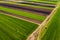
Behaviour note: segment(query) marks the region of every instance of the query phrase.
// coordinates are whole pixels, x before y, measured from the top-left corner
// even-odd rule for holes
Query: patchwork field
[[[43,8],[43,9],[49,9],[49,10],[52,10],[55,5],[54,4],[51,5],[51,4],[48,4],[48,3],[47,4],[44,4],[44,3],[36,3],[36,2],[29,3],[29,2],[5,2],[9,4],[17,4],[21,6],[29,6],[30,7],[30,6],[34,8]],[[53,7],[51,7],[52,5]],[[50,7],[49,7],[50,6]]]
[[[59,13],[60,15],[60,4],[58,4],[54,11],[51,13],[53,13],[50,18],[50,19],[45,25],[42,29],[41,32],[40,32],[37,40],[60,40],[60,18],[57,17],[60,17]]]
[[[0,10],[5,11],[13,14],[17,14],[18,15],[24,16],[29,18],[35,19],[35,20],[43,21],[47,17],[42,15],[37,15],[38,13],[34,14],[34,13],[29,13],[29,12],[27,12],[26,11],[24,12],[22,10],[16,10],[12,8],[17,8],[17,9],[21,9],[22,8],[23,10],[28,10],[33,12],[39,12],[39,14],[41,13],[44,13],[45,14],[46,13],[46,14],[49,14],[52,10],[51,8],[53,8],[51,7],[51,8],[49,7],[51,9],[47,9],[48,7],[44,7],[44,6],[37,6],[36,9],[32,9],[32,8],[34,8],[35,6],[30,4],[20,4],[19,8],[18,6],[16,7],[16,6],[12,6],[12,4],[14,4],[14,3],[16,4],[15,2],[7,2],[7,4],[0,4],[0,5],[2,5],[2,6],[0,6]],[[28,5],[30,5],[30,7],[31,9],[28,9],[29,7]],[[9,6],[11,4],[11,6]],[[4,6],[6,6],[5,8]],[[27,6],[26,8],[25,6]],[[41,7],[40,9],[39,7]],[[44,8],[46,8],[45,10]],[[22,5],[24,5],[22,6]],[[13,7],[11,8],[11,7]],[[8,9],[10,9],[8,10]],[[25,6],[24,6],[25,5]],[[47,6],[48,6],[48,5]],[[21,7],[20,7],[21,6]],[[32,6],[32,7],[31,7]],[[23,7],[23,8],[22,7]],[[25,8],[24,7],[25,7]],[[49,11],[48,11],[49,10]]]
[[[60,18],[59,20],[60,14],[59,16],[60,10],[59,11],[60,7],[59,7],[60,5],[58,5],[56,4],[59,2],[55,1],[41,1],[35,0],[37,1],[27,1],[17,2],[19,1],[15,2],[17,1],[13,2],[12,1],[10,2],[0,2],[0,40],[60,40],[60,31],[59,33],[60,29],[59,31],[60,27],[59,28],[60,24],[59,26],[60,23]]]

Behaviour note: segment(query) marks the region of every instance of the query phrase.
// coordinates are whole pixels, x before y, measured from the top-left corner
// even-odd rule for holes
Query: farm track
[[[23,6],[22,6],[11,4],[0,3],[0,6],[4,6],[14,8],[21,9],[34,12],[39,13],[41,13],[45,15],[49,15],[50,14],[52,10],[40,9],[36,9],[31,7]]]
[[[55,8],[56,5],[47,4],[41,3],[35,3],[23,2],[19,2],[17,3],[26,4],[38,6],[42,6],[47,7]]]
[[[36,20],[34,20],[34,19],[23,16],[14,14],[7,12],[0,10],[0,12],[4,12],[3,13],[8,15],[11,16],[24,20],[29,22],[34,23],[39,25],[43,22]]]

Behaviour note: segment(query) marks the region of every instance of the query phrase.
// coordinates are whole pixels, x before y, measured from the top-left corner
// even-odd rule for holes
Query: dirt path
[[[35,20],[34,19],[23,16],[14,14],[7,12],[0,10],[0,12],[2,12],[7,15],[15,17],[21,19],[26,20],[26,21],[34,23],[39,25],[40,23],[41,25],[41,21]]]
[[[56,7],[51,13],[40,25],[31,35],[26,39],[29,40],[36,40],[34,39],[38,40],[35,38],[38,37],[39,32],[40,32],[45,25],[49,19],[53,14],[53,12],[55,12]],[[41,40],[41,39],[40,38],[40,40]]]

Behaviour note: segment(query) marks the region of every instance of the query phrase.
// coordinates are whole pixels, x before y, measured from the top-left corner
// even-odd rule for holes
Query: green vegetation
[[[0,1],[4,1],[2,0],[0,0]]]
[[[19,5],[26,6],[30,6],[34,8],[41,8],[50,10],[54,9],[50,7],[38,6],[26,4],[21,4]]]
[[[59,1],[58,0],[56,1],[53,1],[49,0],[51,1],[47,0],[31,0],[29,1],[36,2],[41,2],[51,4],[55,4]]]
[[[42,21],[46,18],[46,16],[38,15],[33,13],[25,12],[21,11],[23,10],[17,10],[5,7],[1,6],[0,5],[0,10],[1,10],[11,13],[23,16],[30,18],[37,20]]]
[[[32,23],[24,20],[13,17],[12,17],[1,12],[0,13],[0,40],[26,40],[30,35],[31,34],[36,30],[39,25],[37,24]],[[50,17],[44,25],[41,26],[42,29],[41,28],[39,35],[38,33],[38,37],[35,35],[36,38],[35,39],[37,38],[37,40],[60,40],[60,17],[59,19],[60,15],[60,2],[55,9],[51,12],[52,15]],[[0,6],[0,10],[3,11],[4,11],[8,13],[14,14],[22,16],[29,18],[31,18],[37,20],[42,21],[42,25],[44,22],[43,21],[45,20],[46,16],[42,16],[42,15],[35,14],[32,12],[25,11],[11,8],[10,7]],[[28,6],[34,8],[41,8],[45,9],[52,10],[53,8],[41,6],[37,6],[26,4],[21,4],[14,2],[6,2],[9,4],[14,4],[22,6]],[[47,1],[35,0],[31,1],[34,2],[41,2],[47,4],[51,4],[56,5],[57,4],[57,0],[55,1],[50,1],[52,0]],[[31,35],[33,36],[35,34]],[[42,27],[43,26],[43,29]],[[34,37],[32,37],[32,38],[33,38]]]
[[[0,12],[0,40],[26,40],[26,38],[39,26],[36,24],[32,23],[19,19],[15,18],[5,15]]]
[[[54,11],[48,22],[47,22],[42,30],[39,35],[38,40],[60,40],[60,17],[59,19],[60,15],[60,4],[59,4]],[[43,34],[42,32],[43,30]]]
[[[9,4],[16,4],[22,6],[27,6],[35,8],[41,8],[51,10],[52,10],[54,9],[50,7],[38,6],[28,4],[24,4],[13,2],[6,2]]]

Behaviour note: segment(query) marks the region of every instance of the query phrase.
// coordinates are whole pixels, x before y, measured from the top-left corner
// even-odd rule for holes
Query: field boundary
[[[52,15],[56,8],[51,12],[52,13],[48,16],[47,17],[40,25],[31,35],[26,39],[28,40],[38,40],[35,38],[39,36],[38,35],[41,30],[49,19]]]

